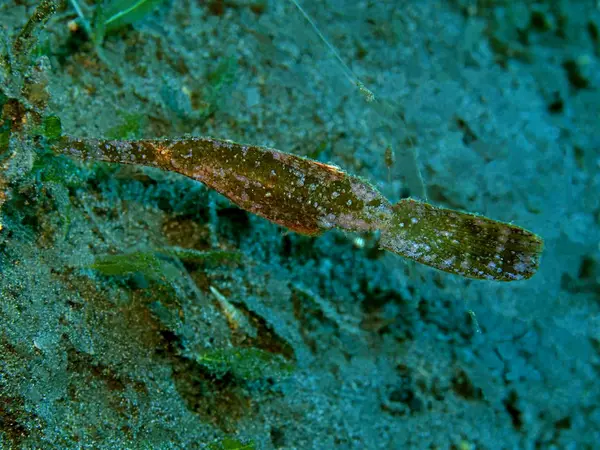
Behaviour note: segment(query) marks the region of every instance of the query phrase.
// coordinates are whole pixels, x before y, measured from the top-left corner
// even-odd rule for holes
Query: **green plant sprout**
[[[537,271],[543,244],[540,237],[520,227],[480,216],[438,207],[412,199],[405,199],[393,205],[367,181],[347,173],[337,167],[269,148],[235,143],[227,140],[199,137],[177,139],[109,140],[62,136],[50,144],[53,152],[83,159],[149,166],[181,174],[201,182],[222,194],[243,209],[301,234],[316,236],[335,227],[350,232],[379,232],[381,248],[443,271],[470,278],[503,281],[526,280]],[[12,130],[19,129],[24,114],[37,111],[18,99],[9,99],[14,105],[8,116]],[[39,17],[54,12],[53,0],[43,0],[34,14],[36,26],[46,22]],[[27,35],[25,48],[30,48],[29,39],[36,39],[29,21],[17,39]],[[43,14],[36,15],[39,9]]]
[[[110,32],[139,20],[152,11],[165,0],[113,0],[105,3],[105,5],[98,6],[94,14],[93,27],[85,16],[79,4],[78,0],[68,0],[77,14],[87,34],[98,48],[104,40],[106,33]]]
[[[135,22],[154,10],[159,4],[164,2],[164,0],[112,0],[106,7],[101,10],[99,17],[101,17],[100,21],[103,29],[107,32]]]

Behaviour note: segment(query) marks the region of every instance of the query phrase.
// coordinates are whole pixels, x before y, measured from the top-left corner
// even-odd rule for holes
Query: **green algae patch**
[[[44,119],[43,124],[43,132],[45,137],[50,140],[56,140],[61,136],[62,132],[62,128],[60,119],[56,116],[49,116]]]
[[[248,381],[255,381],[266,378],[279,379],[285,378],[291,374],[294,366],[285,360],[281,355],[273,354],[257,348],[248,348],[242,347],[238,348],[220,349],[199,354],[195,360],[215,376],[220,378],[229,373],[239,380]]]
[[[171,247],[158,251],[162,254],[169,256],[176,257],[185,262],[200,263],[208,263],[217,264],[227,262],[240,262],[242,258],[242,254],[240,252],[221,250],[212,250],[202,251],[194,249],[177,247]]]
[[[88,267],[93,269],[106,276],[124,276],[136,273],[140,273],[153,278],[159,271],[161,267],[161,262],[153,252],[134,252],[133,253],[110,255],[104,255],[96,257],[94,262]]]
[[[255,450],[255,446],[253,442],[245,443],[237,439],[231,438],[224,438],[219,442],[211,444],[208,447],[209,450]]]

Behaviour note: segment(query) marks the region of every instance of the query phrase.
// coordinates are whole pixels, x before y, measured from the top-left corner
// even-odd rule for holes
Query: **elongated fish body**
[[[60,151],[85,159],[93,159],[119,163],[146,165],[180,173],[203,183],[227,197],[242,208],[299,233],[311,235],[316,235],[332,227],[339,227],[349,231],[365,231],[379,229],[391,212],[391,205],[379,192],[368,183],[356,177],[347,174],[336,167],[269,148],[237,144],[233,142],[202,137],[178,140],[111,141],[90,139],[62,138]]]
[[[492,220],[485,217],[437,207],[408,198],[393,205],[367,181],[344,172],[338,167],[268,148],[203,137],[130,141],[116,141],[76,138],[63,136],[54,145],[54,151],[85,159],[92,159],[118,163],[145,165],[179,173],[203,183],[227,197],[241,208],[302,234],[317,235],[334,227],[349,231],[380,231],[382,248],[438,269],[470,278],[504,281],[511,281],[529,278],[537,271],[543,244],[538,236],[517,226]]]

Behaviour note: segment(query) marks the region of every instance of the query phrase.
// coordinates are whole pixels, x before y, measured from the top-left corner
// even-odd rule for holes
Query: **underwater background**
[[[0,449],[595,449],[600,441],[600,7],[595,1],[443,0],[416,1],[325,0],[296,3],[291,0],[233,0],[97,1],[63,2],[40,33],[30,60],[14,65],[37,112],[60,120],[64,134],[117,139],[210,136],[271,147],[338,166],[369,181],[394,202],[408,196],[522,226],[542,236],[545,246],[539,271],[529,280],[507,283],[462,279],[379,250],[377,233],[353,235],[334,230],[315,238],[296,234],[246,212],[194,180],[154,169],[75,160],[49,151],[51,121],[44,122],[45,137],[23,118],[23,127],[10,133],[0,122],[0,150],[14,153],[5,183],[0,236]],[[31,0],[0,1],[0,49],[5,52],[39,3]],[[5,113],[10,110],[8,78],[0,78]],[[102,7],[116,19],[102,23]]]

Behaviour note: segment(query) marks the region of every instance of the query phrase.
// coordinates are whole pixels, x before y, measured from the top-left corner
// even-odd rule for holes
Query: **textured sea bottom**
[[[11,137],[10,150],[15,150],[0,231],[0,448],[110,448],[405,449],[594,448],[600,440],[600,400],[597,386],[599,349],[599,172],[597,148],[598,18],[594,1],[561,5],[525,2],[493,2],[475,7],[469,2],[331,2],[303,5],[355,74],[381,100],[373,104],[350,82],[291,2],[210,2],[167,2],[142,20],[106,36],[99,57],[70,9],[61,10],[48,24],[35,54],[48,57],[49,112],[60,117],[65,132],[73,136],[114,139],[208,136],[272,147],[332,164],[366,179],[393,203],[419,191],[414,154],[431,203],[518,224],[543,236],[546,246],[538,273],[529,280],[507,283],[467,280],[422,266],[380,250],[379,233],[347,234],[334,230],[316,238],[294,234],[244,211],[193,180],[151,169],[80,162],[48,153],[45,139],[28,139],[33,127]],[[32,11],[35,2],[3,2],[0,6],[0,28],[13,37]],[[389,167],[384,154],[391,145],[397,161]],[[92,18],[92,5],[81,2],[85,13]]]

